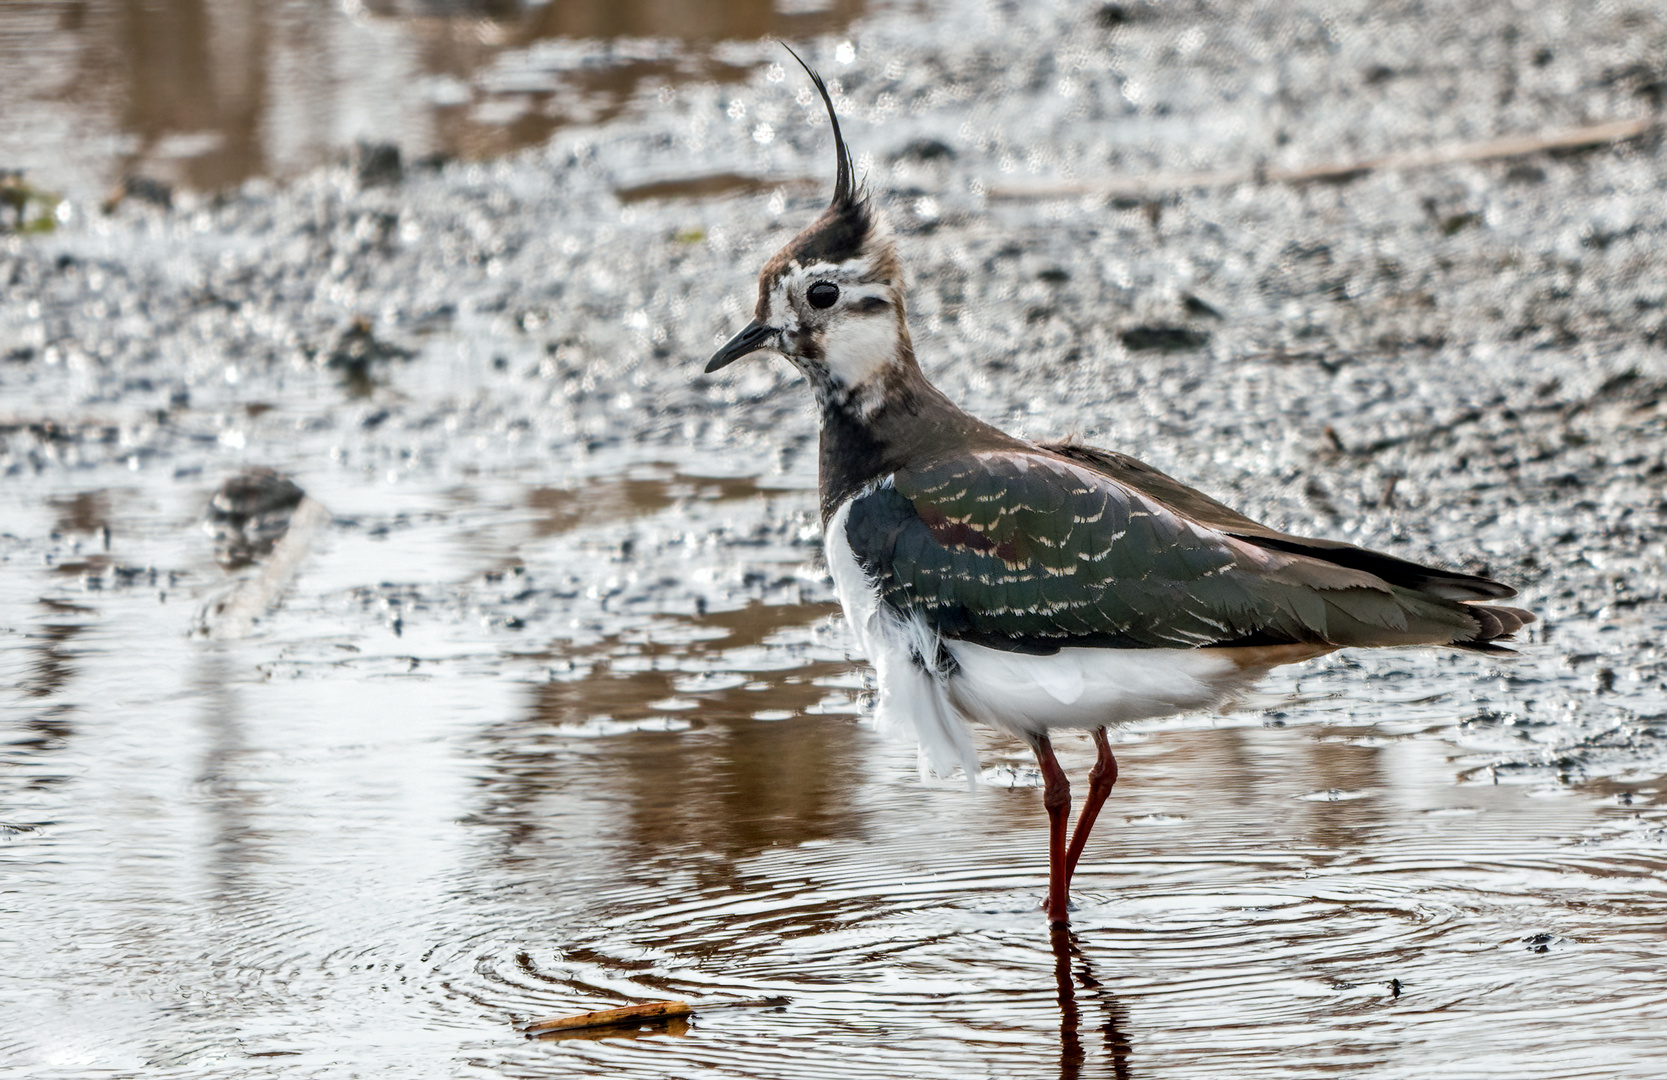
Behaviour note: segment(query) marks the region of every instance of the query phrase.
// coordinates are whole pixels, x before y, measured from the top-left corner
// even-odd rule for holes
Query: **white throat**
[[[883,389],[885,373],[898,364],[900,345],[896,320],[888,314],[850,317],[830,328],[823,341],[823,361],[831,378],[848,391],[852,399],[860,404],[866,413],[876,404]]]

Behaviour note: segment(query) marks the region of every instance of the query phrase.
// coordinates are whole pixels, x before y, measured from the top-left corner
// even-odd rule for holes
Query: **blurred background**
[[[746,82],[752,67],[739,55],[726,60],[723,43],[775,36],[795,41],[844,28],[863,11],[861,0],[773,3],[701,2],[543,3],[520,0],[377,0],[340,4],[300,0],[51,0],[8,3],[0,30],[0,61],[7,74],[5,117],[0,117],[0,160],[68,193],[99,196],[129,175],[208,192],[260,177],[287,179],[338,158],[360,140],[397,144],[408,158],[486,158],[542,143],[562,125],[603,123],[628,106],[644,83]]]
[[[695,3],[13,0],[0,6],[0,1008],[0,1074],[39,1078],[408,1075],[1279,1077],[1655,1077],[1664,1052],[1667,891],[1667,322],[1666,15],[1653,3],[1010,3],[982,0]],[[834,165],[825,114],[779,38],[825,73],[860,172],[894,227],[910,280],[910,328],[926,373],[969,410],[1022,435],[1068,435],[1134,454],[1271,524],[1509,580],[1542,620],[1512,658],[1412,651],[1341,655],[1282,671],[1226,715],[1169,718],[1116,732],[1122,778],[1076,878],[1074,939],[1050,943],[1037,908],[1047,867],[1038,777],[1025,747],[983,733],[978,784],[921,779],[913,752],[866,728],[868,670],[850,648],[820,553],[814,412],[790,367],[764,355],[703,378],[704,359],[748,318],[760,265],[826,204]],[[597,1039],[524,1040],[524,1020],[667,997],[710,1003],[789,998]],[[1093,754],[1073,743],[1060,754],[1079,777]]]

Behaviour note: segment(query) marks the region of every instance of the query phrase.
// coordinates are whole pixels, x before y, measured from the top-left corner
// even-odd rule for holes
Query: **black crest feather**
[[[837,207],[855,202],[856,195],[853,164],[849,149],[843,138],[829,90],[821,76],[805,62],[800,55],[785,43],[781,43],[807,73],[824,102],[831,125],[835,144],[837,169],[836,185],[831,205]]]
[[[829,206],[817,220],[790,243],[781,253],[782,265],[792,262],[808,265],[818,262],[841,263],[859,255],[875,226],[873,212],[866,194],[856,183],[852,156],[842,134],[830,93],[822,77],[789,46],[782,44],[809,75],[826,108],[834,137],[837,169],[835,190]],[[780,268],[773,263],[765,269],[768,276]]]

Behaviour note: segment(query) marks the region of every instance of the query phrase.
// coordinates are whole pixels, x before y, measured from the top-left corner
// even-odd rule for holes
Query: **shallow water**
[[[327,526],[278,605],[235,641],[190,633],[196,608],[227,587],[196,522],[202,487],[118,484],[39,503],[62,548],[47,565],[8,564],[5,605],[28,613],[0,644],[9,677],[5,758],[5,1057],[31,1076],[422,1074],[693,1076],[1246,1075],[1647,1076],[1662,1056],[1667,873],[1660,780],[1562,785],[1541,773],[1506,783],[1464,751],[1461,721],[1489,699],[1487,664],[1407,655],[1295,672],[1273,681],[1262,707],[1121,732],[1122,780],[1077,876],[1073,935],[1052,942],[1037,908],[1047,868],[1035,770],[1018,745],[987,741],[985,784],[921,783],[910,748],[885,743],[859,724],[861,681],[815,576],[771,582],[730,610],[620,618],[610,632],[551,638],[549,621],[514,629],[515,597],[580,549],[617,546],[610,532],[809,498],[806,489],[691,476],[648,461],[624,473],[557,486],[501,480],[457,515],[453,490],[407,487],[398,506],[407,528],[379,531],[373,513]],[[663,997],[711,1002],[782,995],[786,1006],[709,1010],[665,1027],[528,1041],[515,1028],[526,1020]],[[402,547],[442,552],[469,604],[408,590],[395,617],[354,594],[399,571]],[[116,573],[140,557],[200,552],[159,575]],[[1066,765],[1081,777],[1091,748],[1071,745]]]

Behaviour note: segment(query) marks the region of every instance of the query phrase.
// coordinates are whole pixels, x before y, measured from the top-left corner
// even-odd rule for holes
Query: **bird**
[[[837,171],[831,204],[762,266],[752,320],[709,358],[708,375],[752,354],[771,351],[786,358],[813,390],[819,422],[818,489],[826,559],[846,620],[875,671],[877,724],[915,732],[924,771],[979,775],[969,725],[981,724],[1023,739],[1037,757],[1048,819],[1049,877],[1042,908],[1055,929],[1069,925],[1069,883],[1119,771],[1107,729],[1139,720],[1218,707],[1274,668],[1357,647],[1446,646],[1490,654],[1536,616],[1498,603],[1516,590],[1486,577],[1423,565],[1347,543],[1292,535],[1263,525],[1133,457],[1070,439],[1046,442],[1012,436],[962,410],[921,373],[907,324],[903,267],[895,237],[854,166],[825,80],[789,47],[821,96],[832,129]],[[1068,834],[1071,784],[1052,747],[1056,730],[1088,732],[1097,751],[1078,819]]]

